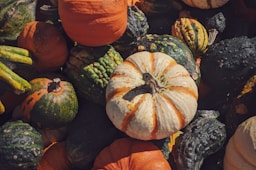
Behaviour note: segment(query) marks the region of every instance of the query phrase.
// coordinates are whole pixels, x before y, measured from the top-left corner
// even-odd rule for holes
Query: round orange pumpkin
[[[120,138],[115,141],[109,146],[103,149],[98,155],[95,160],[92,170],[115,170],[119,169],[126,170],[170,170],[172,169],[159,148],[151,142],[147,141],[138,140],[130,138]]]
[[[18,37],[17,42],[18,46],[27,49],[32,53],[33,61],[33,65],[36,70],[41,72],[52,71],[59,69],[66,61],[68,57],[68,49],[67,42],[64,36],[59,29],[52,24],[41,21],[34,21],[26,24]]]
[[[125,31],[127,26],[128,14],[127,15],[128,5],[127,0],[99,0],[95,1],[87,0],[59,0],[58,3],[59,15],[64,29],[68,36],[73,40],[83,45],[90,46],[101,46],[106,45],[112,43],[121,37]]]

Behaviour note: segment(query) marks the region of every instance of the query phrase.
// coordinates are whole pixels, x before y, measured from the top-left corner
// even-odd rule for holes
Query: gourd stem
[[[49,83],[48,86],[48,90],[49,94],[51,92],[57,92],[61,90],[61,86],[60,85],[61,79],[59,78],[55,78],[52,80],[53,81]]]
[[[217,29],[209,29],[208,32],[209,36],[208,45],[212,45],[214,42],[219,32],[218,33]]]
[[[150,89],[153,94],[159,92],[162,87],[161,87],[156,79],[149,73],[143,73],[143,79],[145,82],[145,86],[146,84],[149,89],[150,87]]]

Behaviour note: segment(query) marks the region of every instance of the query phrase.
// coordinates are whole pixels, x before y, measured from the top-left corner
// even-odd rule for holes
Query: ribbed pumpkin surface
[[[42,156],[43,152],[43,144],[42,139],[40,133],[36,131],[33,127],[28,124],[19,120],[12,122],[8,122],[1,126],[0,129],[0,165],[1,169],[6,170],[35,170]]]
[[[73,83],[75,87],[78,92],[78,95],[83,98],[96,103],[105,104],[105,88],[110,78],[111,74],[117,65],[124,61],[119,53],[111,46],[105,46],[92,48],[83,46],[75,46],[71,51],[70,58],[66,65],[65,72],[69,78]]]
[[[171,30],[172,35],[178,38],[184,42],[190,48],[194,55],[194,57],[196,57],[200,55],[205,53],[207,51],[208,41],[208,34],[204,26],[198,21],[194,19],[190,18],[180,18],[176,20],[172,27],[172,32]]]
[[[195,60],[191,51],[185,43],[179,39],[171,35],[165,34],[161,35],[155,34],[147,34],[145,35],[137,38],[139,39],[131,45],[131,53],[143,51],[156,52],[162,52],[169,55],[170,56],[175,59],[178,64],[180,64],[186,68],[196,83],[199,84],[201,75],[200,72],[199,67],[196,65]]]
[[[161,139],[169,136],[187,125],[193,117],[196,111],[198,94],[196,85],[186,69],[181,65],[176,63],[174,59],[163,53],[158,52],[154,53],[146,52],[138,52],[128,57],[124,62],[117,66],[112,75],[106,90],[106,111],[109,118],[117,128],[134,138],[146,140],[157,139]]]

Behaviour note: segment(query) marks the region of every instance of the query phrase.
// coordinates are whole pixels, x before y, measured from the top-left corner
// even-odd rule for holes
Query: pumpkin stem
[[[208,45],[212,45],[214,42],[218,34],[219,33],[217,29],[209,29],[208,32],[209,36]]]
[[[148,86],[153,94],[159,92],[162,87],[160,86],[158,81],[155,79],[154,78],[150,73],[143,73],[143,80],[145,81],[145,85],[147,85],[147,88]]]
[[[61,90],[61,86],[60,85],[61,79],[59,78],[55,78],[52,80],[53,81],[49,83],[48,86],[48,90],[49,94],[51,92],[59,92],[57,91]]]

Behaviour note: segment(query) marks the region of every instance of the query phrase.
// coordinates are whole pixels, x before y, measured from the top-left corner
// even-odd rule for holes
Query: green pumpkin
[[[80,97],[105,106],[105,89],[108,83],[110,76],[117,65],[123,62],[123,59],[119,52],[117,52],[112,46],[88,47],[79,45],[72,48],[71,50],[69,59],[64,70],[67,76],[73,84],[78,93],[77,93]]]
[[[43,143],[41,134],[34,128],[29,124],[21,121],[21,120],[11,122],[7,122],[0,127],[0,168],[4,170],[35,170],[37,167],[42,157],[43,151]]]
[[[59,128],[64,126],[71,122],[75,117],[78,111],[78,100],[73,85],[68,81],[61,79],[61,76],[57,76],[51,79],[46,77],[41,77],[35,78],[30,81],[31,87],[29,91],[25,93],[25,98],[21,105],[21,110],[23,115],[25,119],[35,126],[41,128]]]
[[[35,20],[35,14],[37,2],[37,0],[0,0],[0,4],[1,8],[0,13],[0,26],[1,24],[0,31],[0,41],[11,40],[16,40],[18,36],[22,30],[25,24],[27,23]]]
[[[147,34],[144,36],[138,37],[138,39],[132,43],[130,45],[127,49],[130,53],[131,54],[137,52],[143,51],[158,52],[162,52],[174,58],[178,64],[179,64],[185,67],[188,71],[193,80],[195,81],[198,86],[200,81],[201,76],[199,67],[198,66],[195,61],[195,60],[191,51],[186,44],[179,39],[171,35],[167,34],[157,35],[159,34]]]

